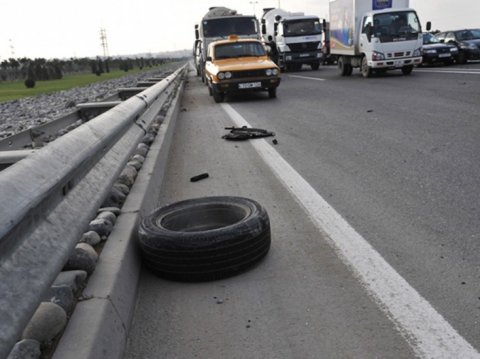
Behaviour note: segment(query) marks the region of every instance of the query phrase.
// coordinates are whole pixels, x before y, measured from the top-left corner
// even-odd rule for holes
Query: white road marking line
[[[262,139],[251,141],[252,145],[306,212],[320,232],[326,234],[327,239],[340,258],[353,272],[379,307],[392,321],[419,357],[426,358],[480,358],[480,353],[474,348],[402,277],[387,263],[385,259],[330,206],[279,154],[272,146]],[[238,127],[252,127],[243,117],[228,104],[220,104]]]
[[[420,69],[416,69],[415,72],[434,73],[439,73],[458,74],[469,74],[480,75],[480,69],[479,71],[459,70],[436,70]]]
[[[304,79],[319,81],[326,81],[325,79],[319,78],[311,77],[296,75],[288,75],[288,77]]]

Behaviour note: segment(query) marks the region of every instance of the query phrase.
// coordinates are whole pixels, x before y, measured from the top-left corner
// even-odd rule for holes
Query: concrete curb
[[[135,243],[137,227],[141,217],[154,209],[160,192],[169,152],[184,90],[184,81],[180,86],[146,158],[112,231],[99,258],[98,264],[83,293],[84,300],[77,304],[64,333],[53,355],[53,359],[77,359],[122,358],[128,338],[128,333],[135,307],[141,263]]]

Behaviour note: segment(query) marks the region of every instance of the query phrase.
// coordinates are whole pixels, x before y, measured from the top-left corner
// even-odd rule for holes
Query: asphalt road
[[[440,356],[446,353],[434,348],[445,344],[442,340],[435,342],[438,331],[447,332],[447,337],[459,336],[449,344],[463,357],[477,357],[480,344],[480,169],[478,163],[480,152],[480,63],[463,66],[418,68],[409,77],[394,72],[364,80],[357,71],[352,77],[339,77],[334,66],[283,74],[277,100],[260,93],[227,99],[227,105],[216,105],[197,77],[190,78],[183,104],[186,110],[180,117],[167,175],[159,205],[197,196],[224,194],[252,197],[265,205],[272,221],[272,250],[261,264],[245,274],[222,281],[198,284],[184,284],[164,281],[143,270],[138,302],[125,358],[315,358]],[[274,131],[279,144],[274,146],[267,140],[233,143],[221,139],[225,127],[233,125],[231,117],[238,115],[252,126]],[[342,239],[322,225],[322,216],[312,209],[305,194],[320,198],[339,216],[344,233],[355,233]],[[366,275],[356,265],[358,257],[374,264],[377,256],[388,264]],[[208,171],[211,177],[198,183],[189,183],[189,177]],[[374,284],[385,279],[397,290],[376,289]],[[338,243],[345,240],[362,244],[355,251]],[[418,322],[438,323],[438,327],[416,330]],[[275,149],[273,158],[261,153],[266,147]],[[418,316],[425,312],[434,313],[425,320]],[[395,299],[409,292],[406,302]],[[285,161],[272,170],[278,158]],[[432,348],[422,344],[431,341]]]

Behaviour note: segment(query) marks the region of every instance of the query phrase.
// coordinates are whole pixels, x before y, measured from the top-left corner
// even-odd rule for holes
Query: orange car
[[[235,36],[230,36],[228,40],[215,41],[209,45],[205,67],[205,79],[210,92],[216,103],[223,102],[226,94],[241,93],[247,91],[268,91],[269,97],[272,98],[276,97],[276,90],[280,83],[280,69],[274,62],[269,59],[265,48],[261,41],[253,39],[240,39]]]

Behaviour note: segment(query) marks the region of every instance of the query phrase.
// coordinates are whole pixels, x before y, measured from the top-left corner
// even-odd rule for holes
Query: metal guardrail
[[[0,358],[6,357],[38,306],[44,293],[58,275],[81,236],[86,230],[90,221],[109,193],[112,186],[150,124],[158,114],[163,104],[167,99],[170,88],[180,81],[185,71],[185,66],[168,77],[77,128],[11,166],[0,172]]]

